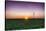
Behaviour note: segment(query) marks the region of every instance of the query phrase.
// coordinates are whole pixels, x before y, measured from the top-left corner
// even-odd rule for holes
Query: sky
[[[10,19],[21,18],[26,18],[24,17],[33,18],[44,18],[44,3],[34,2],[26,2],[14,1],[7,1],[6,4],[6,18]]]

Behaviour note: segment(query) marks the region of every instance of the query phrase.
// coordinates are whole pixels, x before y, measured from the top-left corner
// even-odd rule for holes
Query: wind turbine
[[[35,16],[35,11],[33,11],[33,19]]]

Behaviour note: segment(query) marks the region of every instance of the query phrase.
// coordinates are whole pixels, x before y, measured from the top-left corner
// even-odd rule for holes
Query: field
[[[44,28],[44,19],[27,19],[29,20],[21,19],[6,19],[5,25],[5,29],[8,30],[15,30],[26,29],[35,29]]]

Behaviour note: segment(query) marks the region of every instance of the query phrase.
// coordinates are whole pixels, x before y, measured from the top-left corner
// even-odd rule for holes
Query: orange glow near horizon
[[[34,18],[44,18],[44,16],[43,12],[39,12],[41,11],[37,12],[39,11],[35,12],[35,15],[33,15],[33,12],[20,12],[20,13],[13,11],[6,11],[6,18],[9,19],[22,19],[22,18],[26,19],[31,18],[29,19]]]
[[[28,18],[29,17],[25,17],[26,21]]]

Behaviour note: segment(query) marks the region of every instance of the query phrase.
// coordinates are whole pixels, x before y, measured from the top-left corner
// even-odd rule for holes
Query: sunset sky
[[[6,2],[6,18],[10,19],[21,18],[26,18],[24,17],[33,18],[44,18],[44,3],[34,2],[23,2],[13,1],[15,2],[11,1],[7,1],[9,2]],[[34,12],[34,16],[33,14]]]

